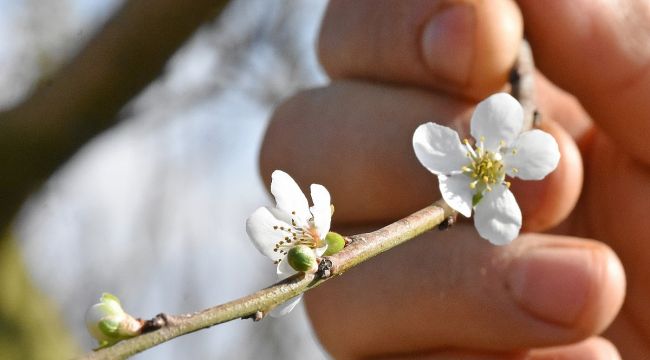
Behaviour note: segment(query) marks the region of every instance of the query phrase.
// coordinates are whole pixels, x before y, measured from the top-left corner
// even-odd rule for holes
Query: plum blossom
[[[276,207],[260,207],[247,219],[246,226],[247,233],[255,246],[262,254],[270,258],[277,266],[277,274],[280,280],[286,278],[298,272],[290,263],[303,265],[302,271],[314,273],[317,269],[316,258],[321,256],[328,248],[325,238],[329,231],[332,214],[330,195],[324,185],[312,184],[310,188],[313,206],[309,207],[307,199],[295,181],[285,172],[277,170],[272,173],[271,191],[276,201]],[[271,311],[271,316],[281,316],[291,311],[300,300],[301,296],[296,296]],[[300,261],[289,261],[288,255],[300,256]]]
[[[440,192],[449,206],[466,217],[470,217],[473,209],[475,215],[474,222],[479,235],[496,245],[505,245],[518,236],[522,221],[521,211],[512,192],[509,189],[511,183],[505,180],[506,175],[526,180],[540,180],[555,169],[559,161],[560,155],[557,142],[551,135],[538,129],[521,132],[523,125],[523,109],[517,100],[505,93],[497,93],[479,103],[471,119],[470,132],[475,141],[473,145],[466,139],[461,143],[458,133],[450,128],[432,123],[421,124],[416,130],[413,137],[413,144],[416,155],[421,164],[438,177]]]

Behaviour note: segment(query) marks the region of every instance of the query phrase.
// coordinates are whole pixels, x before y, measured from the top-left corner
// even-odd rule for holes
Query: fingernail
[[[575,324],[584,308],[591,290],[598,276],[593,252],[586,248],[572,248],[551,247],[532,249],[527,253],[514,260],[509,271],[508,283],[512,296],[521,307],[535,316],[543,320],[564,325],[570,325]]]
[[[432,19],[425,25],[422,36],[422,48],[424,60],[435,75],[458,85],[463,85],[468,82],[474,53],[475,11],[474,6],[467,4],[455,4],[443,8],[434,14]]]

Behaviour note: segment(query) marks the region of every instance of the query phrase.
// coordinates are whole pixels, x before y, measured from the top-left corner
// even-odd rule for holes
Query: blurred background
[[[232,0],[218,18],[208,16],[177,47],[155,76],[141,82],[148,85],[117,108],[102,127],[108,127],[31,191],[0,245],[0,359],[70,358],[97,346],[85,330],[83,313],[105,290],[119,296],[127,312],[147,319],[160,312],[183,313],[202,309],[240,297],[275,282],[275,266],[256,251],[245,234],[245,220],[256,207],[271,203],[257,169],[257,155],[268,118],[276,103],[298,90],[327,82],[314,54],[316,33],[327,0]],[[50,121],[48,108],[30,100],[44,89],[73,98],[93,93],[94,82],[104,81],[100,76],[73,82],[79,54],[105,30],[123,27],[134,33],[152,17],[144,16],[111,22],[128,3],[144,3],[152,13],[183,14],[180,10],[148,0],[0,0],[0,127],[4,117],[33,108],[35,123]],[[278,359],[327,358],[315,340],[301,305],[286,317],[259,322],[238,320],[168,342],[133,358],[140,359]],[[120,71],[113,73],[112,93],[89,100],[94,110],[120,90]],[[0,179],[11,179],[17,169],[1,164]],[[15,191],[8,180],[2,193],[8,200]],[[8,144],[0,158],[14,159]],[[160,32],[161,38],[176,25],[171,23]],[[15,152],[29,154],[26,143]],[[102,66],[103,56],[96,57],[97,67]],[[54,119],[45,128],[58,126]]]

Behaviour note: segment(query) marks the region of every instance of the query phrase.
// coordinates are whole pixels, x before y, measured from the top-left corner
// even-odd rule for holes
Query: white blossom
[[[329,231],[332,213],[332,209],[329,192],[322,185],[312,184],[310,188],[313,206],[309,207],[307,199],[297,184],[289,175],[277,169],[272,175],[271,191],[276,201],[276,207],[260,207],[247,219],[246,226],[247,233],[255,246],[259,251],[277,264],[277,275],[281,280],[296,273],[289,263],[287,256],[292,248],[300,245],[300,254],[304,255],[304,249],[311,249],[314,253],[314,259],[321,256],[327,249],[326,235]],[[271,316],[281,316],[291,311],[300,300],[301,296],[297,296],[271,311]],[[317,266],[315,262],[307,272],[313,272],[317,271]]]
[[[473,209],[475,213],[474,223],[479,235],[496,245],[505,245],[518,236],[522,221],[521,212],[514,196],[509,189],[510,183],[504,179],[506,175],[526,180],[540,180],[555,169],[559,161],[560,155],[557,143],[551,135],[538,129],[521,132],[523,125],[523,108],[511,95],[504,93],[497,93],[479,103],[472,117],[470,133],[475,140],[473,145],[466,139],[461,143],[457,132],[447,127],[432,123],[421,124],[416,130],[413,137],[413,145],[417,157],[424,167],[438,176],[440,192],[448,205],[466,217],[470,217]]]

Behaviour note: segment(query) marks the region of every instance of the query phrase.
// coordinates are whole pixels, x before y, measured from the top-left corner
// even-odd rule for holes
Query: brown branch
[[[36,90],[27,100],[14,108],[0,114],[0,229],[7,225],[27,196],[90,139],[115,123],[118,111],[132,98],[160,74],[166,62],[171,56],[201,24],[219,14],[228,0],[199,0],[187,1],[165,0],[133,0],[125,3],[123,7],[70,63],[64,67],[49,81]]]
[[[346,238],[346,246],[339,253],[321,258],[318,272],[314,274],[299,273],[281,282],[242,298],[194,313],[182,315],[171,315],[161,314],[148,321],[147,332],[143,334],[81,357],[80,359],[123,359],[180,336],[239,318],[259,321],[273,308],[289,299],[305,292],[373,257],[436,227],[443,231],[454,223],[456,214],[442,199],[435,204],[423,209],[383,228],[370,233],[355,235]],[[528,44],[524,42],[510,80],[513,94],[524,106],[525,120],[524,129],[531,128],[536,111],[534,104],[534,68],[532,56]]]
[[[536,126],[539,115],[536,105],[535,90],[535,82],[534,78],[535,72],[535,68],[533,56],[531,48],[527,41],[523,40],[519,50],[517,58],[510,75],[511,93],[521,104],[524,110],[524,122],[523,129],[530,129]]]
[[[279,304],[316,286],[383,252],[438,226],[443,221],[456,213],[442,200],[432,205],[374,232],[351,236],[349,245],[336,254],[322,258],[318,273],[314,274],[299,273],[283,281],[245,297],[195,313],[182,315],[158,315],[155,321],[163,324],[162,328],[118,343],[110,347],[87,354],[79,359],[123,359],[179,336],[238,318],[252,318],[258,321],[269,311]]]

